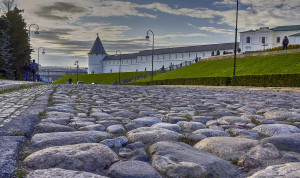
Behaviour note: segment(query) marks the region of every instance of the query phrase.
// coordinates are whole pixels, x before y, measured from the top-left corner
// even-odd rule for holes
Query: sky
[[[41,66],[70,66],[74,67],[74,62],[79,61],[79,67],[87,67],[88,63],[88,53],[92,46],[98,34],[106,51],[109,55],[114,55],[118,49],[123,53],[133,53],[152,48],[152,34],[150,33],[150,40],[145,40],[146,32],[151,29],[154,33],[155,48],[162,48],[234,42],[235,19],[236,9],[236,0],[64,0],[15,0],[15,3],[19,9],[24,9],[23,16],[27,25],[38,24],[40,35],[34,35],[35,25],[31,25],[31,38],[30,42],[34,51],[31,56],[37,61],[38,57],[38,48],[40,48],[39,62]],[[261,27],[274,27],[284,25],[300,25],[300,0],[239,0],[238,32],[253,29],[257,29]],[[42,55],[43,47],[46,55]]]

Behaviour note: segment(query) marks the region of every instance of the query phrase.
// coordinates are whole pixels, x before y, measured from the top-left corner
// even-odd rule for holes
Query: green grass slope
[[[296,54],[287,54],[272,56],[255,57],[243,58],[237,58],[236,67],[236,76],[253,75],[283,74],[296,74],[300,73],[300,53]],[[226,60],[209,61],[205,61],[175,70],[155,76],[154,76],[153,80],[159,80],[179,78],[188,78],[211,77],[231,77],[233,74],[233,59],[224,59]],[[147,77],[146,79],[138,80],[138,82],[149,81],[152,79]]]
[[[112,84],[116,81],[119,81],[119,73],[106,73],[102,74],[82,74],[78,75],[78,81],[84,81],[85,84],[97,83],[100,84]],[[66,84],[66,81],[67,83],[70,77],[71,77],[73,81],[73,83],[77,83],[77,76],[76,74],[74,75],[68,75],[64,76],[53,82],[53,84]],[[150,72],[128,72],[126,73],[121,73],[121,81],[126,78],[128,78],[136,76],[143,74],[150,75]]]

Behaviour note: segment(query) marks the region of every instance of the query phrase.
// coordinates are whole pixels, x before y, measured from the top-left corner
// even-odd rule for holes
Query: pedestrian
[[[220,55],[220,51],[218,49],[216,53],[217,56]]]
[[[38,69],[38,64],[35,63],[35,61],[34,59],[30,66],[32,74],[33,74],[33,81],[36,81],[36,72],[37,74],[39,67]]]
[[[50,76],[49,80],[49,84],[52,84],[52,78]]]
[[[25,62],[23,68],[25,76],[23,77],[25,77],[25,81],[29,81],[30,69],[31,69],[29,65],[28,66],[28,62]]]
[[[41,81],[40,77],[40,73],[39,75],[38,71],[36,77],[37,75],[37,81],[40,82]]]
[[[285,36],[282,43],[283,47],[283,50],[286,49],[286,51],[289,43],[289,41],[287,37],[287,36]]]
[[[69,80],[69,84],[72,84],[72,78],[70,76]]]
[[[212,51],[211,54],[211,56],[214,56],[214,51]]]
[[[163,72],[165,69],[164,64],[161,69]]]

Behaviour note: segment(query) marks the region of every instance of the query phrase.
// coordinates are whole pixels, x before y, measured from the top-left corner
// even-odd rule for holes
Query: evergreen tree
[[[7,12],[6,15],[6,19],[8,20],[9,24],[6,34],[10,37],[10,43],[12,50],[13,55],[15,59],[14,59],[13,63],[12,68],[14,71],[15,78],[18,80],[22,80],[24,77],[23,66],[25,62],[31,63],[30,62],[30,55],[32,51],[30,48],[30,45],[28,41],[28,36],[26,28],[26,24],[21,13],[24,12],[16,7],[12,10]]]
[[[10,47],[10,41],[9,36],[4,32],[7,30],[8,26],[8,22],[4,17],[0,17],[0,78],[14,79],[14,72],[12,68],[13,62],[14,62],[14,58],[12,53],[12,49]]]

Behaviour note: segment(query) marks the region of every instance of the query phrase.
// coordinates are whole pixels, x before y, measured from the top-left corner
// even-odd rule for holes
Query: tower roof
[[[98,35],[97,33],[97,37],[93,45],[93,46],[88,54],[106,54],[106,52],[104,48]]]

